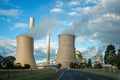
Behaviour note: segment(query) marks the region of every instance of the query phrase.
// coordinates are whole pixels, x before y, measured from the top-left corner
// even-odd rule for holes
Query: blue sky
[[[58,47],[58,35],[64,33],[70,34],[74,34],[76,36],[76,40],[75,44],[76,50],[80,50],[85,58],[90,58],[96,55],[96,54],[100,54],[104,55],[104,53],[105,49],[108,44],[112,44],[116,46],[117,49],[119,44],[120,46],[120,36],[119,38],[120,30],[120,4],[120,0],[33,0],[35,1],[29,0],[0,0],[0,50],[0,54],[4,56],[12,55],[14,56],[16,52],[16,36],[23,35],[27,35],[31,36],[35,38],[35,41],[34,46],[35,44],[34,52],[36,61],[45,61],[45,57],[46,45],[45,46],[46,40],[46,34],[49,30],[51,33],[51,59],[55,59],[55,51]],[[29,25],[29,19],[32,15],[35,19],[35,24],[34,29],[30,32]]]

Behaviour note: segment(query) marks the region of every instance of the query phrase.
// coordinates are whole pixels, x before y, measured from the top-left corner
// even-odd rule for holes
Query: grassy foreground
[[[0,70],[0,80],[50,80],[50,78],[56,74],[56,71],[51,69],[47,69],[49,70],[8,70],[10,71],[6,70]]]
[[[120,78],[120,72],[118,71],[112,71],[100,69],[80,69],[80,71],[88,72],[97,74],[111,77],[118,79],[116,78]]]

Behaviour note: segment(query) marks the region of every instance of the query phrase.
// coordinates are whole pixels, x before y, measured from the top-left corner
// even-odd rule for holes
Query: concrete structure
[[[98,64],[102,64],[102,55],[96,55],[95,58],[95,63]]]
[[[37,63],[38,70],[39,69],[43,69],[48,68],[52,68],[52,64],[41,63]]]
[[[82,58],[81,64],[82,63],[83,64],[87,63],[85,58]]]
[[[30,17],[30,28],[31,30],[34,26],[34,18],[32,17]]]
[[[61,64],[61,68],[69,68],[69,66],[71,62],[76,63],[77,63],[76,57],[75,54],[75,35],[69,34],[62,34],[60,35],[59,36],[59,47],[57,53],[56,65],[57,64],[61,63],[59,64]]]
[[[34,68],[35,70],[36,66],[34,56],[33,54],[34,48],[33,38],[28,36],[17,36],[17,44],[16,57],[16,63],[20,63],[23,67],[24,65],[25,64],[29,64],[33,70]]]
[[[16,63],[20,63],[23,67],[25,63],[26,64],[29,64],[31,67],[31,69],[36,69],[37,68],[36,65],[34,57],[34,53],[33,55],[34,51],[34,41],[32,37],[26,36],[17,36],[16,40],[17,38],[17,44],[16,57]],[[30,17],[30,29],[32,29],[34,25],[34,18],[32,17]]]
[[[76,59],[79,65],[82,63],[83,59],[82,55],[80,51],[76,51],[75,55],[76,53]]]
[[[48,33],[47,38],[47,45],[46,58],[46,64],[50,64],[50,35]]]

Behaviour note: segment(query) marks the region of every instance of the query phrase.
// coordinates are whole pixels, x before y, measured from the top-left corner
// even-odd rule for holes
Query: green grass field
[[[48,70],[9,70],[11,71],[5,70],[1,70],[0,73],[0,80],[50,80],[50,78],[56,74],[56,71],[51,69],[46,69]]]
[[[116,78],[120,77],[120,73],[117,71],[113,72],[115,71],[104,70],[100,70],[92,69],[80,69],[80,71],[88,72],[97,74],[107,76],[112,77],[118,79]]]

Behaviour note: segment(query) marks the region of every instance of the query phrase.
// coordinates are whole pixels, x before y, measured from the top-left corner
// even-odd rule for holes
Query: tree
[[[116,62],[117,62],[116,66],[120,69],[120,49],[118,49],[117,57],[116,60],[117,58]]]
[[[4,57],[0,55],[0,68],[2,68],[2,62]]]
[[[12,56],[8,56],[4,58],[3,61],[4,68],[13,68],[14,66],[14,62],[16,59],[16,58]]]
[[[71,68],[75,68],[75,65],[72,61],[69,66]]]
[[[60,67],[61,69],[61,64],[59,62],[57,65],[58,70]]]
[[[81,63],[80,66],[80,68],[86,68],[87,66],[87,64],[85,63]]]
[[[91,59],[88,59],[88,62],[87,66],[90,67],[92,66],[92,62]]]
[[[30,65],[28,64],[24,64],[24,69],[29,69],[30,67]]]
[[[79,68],[79,65],[76,63],[71,62],[69,65],[70,68]]]
[[[96,69],[101,69],[102,68],[102,64],[96,64],[94,65]]]
[[[115,52],[115,47],[112,45],[108,45],[106,49],[104,59],[104,63],[107,64],[115,65],[116,64],[116,60],[117,56]]]
[[[22,65],[20,63],[16,63],[14,66],[15,69],[22,69]]]

